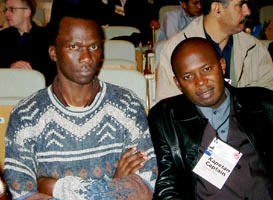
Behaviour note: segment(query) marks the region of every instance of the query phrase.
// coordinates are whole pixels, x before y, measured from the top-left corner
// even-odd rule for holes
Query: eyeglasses
[[[9,8],[4,8],[3,11],[5,13],[8,11],[12,13],[16,11],[15,10],[21,9],[24,10],[29,9],[25,7],[7,7]]]

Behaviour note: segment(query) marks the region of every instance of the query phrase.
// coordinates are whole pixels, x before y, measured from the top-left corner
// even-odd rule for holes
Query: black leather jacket
[[[195,199],[196,191],[196,178],[192,170],[197,162],[198,156],[198,149],[201,143],[204,130],[209,121],[201,115],[194,104],[187,99],[185,95],[179,95],[174,97],[168,98],[161,101],[150,110],[148,118],[158,164],[159,173],[155,188],[154,199],[182,199],[191,200]],[[234,117],[255,148],[271,178],[273,181],[273,102],[273,92],[267,89],[255,87],[251,88],[235,88],[228,86],[234,106]]]

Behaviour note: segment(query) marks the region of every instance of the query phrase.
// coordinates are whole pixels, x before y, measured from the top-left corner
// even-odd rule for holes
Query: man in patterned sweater
[[[63,17],[56,25],[51,25],[52,44],[49,48],[50,58],[56,62],[58,73],[52,85],[35,93],[18,104],[11,114],[6,135],[6,155],[4,169],[4,174],[9,188],[14,199],[74,199],[151,199],[157,172],[156,161],[148,127],[147,120],[143,105],[133,92],[121,88],[101,81],[96,77],[100,69],[103,56],[103,35],[101,29],[95,21],[72,14]]]

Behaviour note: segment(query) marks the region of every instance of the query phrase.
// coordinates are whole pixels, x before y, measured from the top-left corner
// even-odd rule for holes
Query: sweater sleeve
[[[81,178],[73,176],[67,176],[58,180],[54,187],[53,194],[54,198],[67,200],[72,199],[79,199],[77,200],[86,199],[140,199],[147,200],[152,198],[152,192],[149,187],[145,184],[139,176],[134,174],[129,176],[111,180],[106,177],[102,179],[96,181],[92,180],[82,180]]]

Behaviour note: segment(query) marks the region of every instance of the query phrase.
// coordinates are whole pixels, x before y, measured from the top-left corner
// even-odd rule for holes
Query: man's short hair
[[[211,8],[211,4],[214,2],[219,2],[223,4],[224,5],[228,5],[229,1],[230,0],[201,0],[201,9],[203,14],[206,15],[210,13]]]
[[[48,39],[49,45],[55,45],[55,43],[59,30],[60,24],[63,18],[66,17],[72,17],[72,18],[88,20],[94,21],[97,23],[102,40],[104,40],[105,39],[104,32],[102,28],[99,24],[96,19],[96,17],[91,14],[90,14],[83,12],[79,9],[76,9],[68,11],[67,12],[62,15],[64,16],[60,16],[53,21],[51,21],[47,24],[46,29],[47,27]]]

